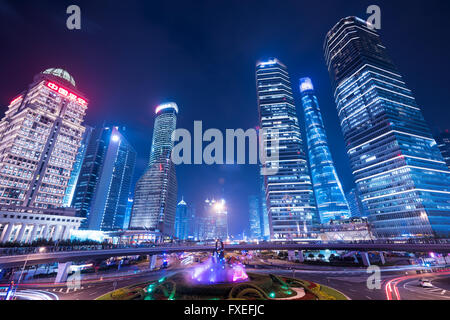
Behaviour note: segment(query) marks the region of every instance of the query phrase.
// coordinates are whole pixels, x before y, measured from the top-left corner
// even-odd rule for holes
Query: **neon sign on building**
[[[75,101],[81,105],[84,106],[88,105],[87,104],[86,100],[78,96],[71,92],[70,92],[62,87],[59,86],[54,83],[50,82],[48,82],[47,85],[47,87],[63,96],[68,98],[70,100]]]

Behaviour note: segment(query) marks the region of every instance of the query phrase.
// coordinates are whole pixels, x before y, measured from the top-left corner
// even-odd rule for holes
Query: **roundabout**
[[[339,292],[331,288],[308,281],[278,276],[271,274],[267,275],[252,273],[248,273],[248,279],[240,282],[205,284],[192,282],[191,273],[187,272],[181,272],[169,277],[164,277],[158,280],[134,285],[119,289],[108,293],[98,298],[98,300],[347,300],[345,296]]]
[[[333,289],[312,282],[286,277],[278,276],[274,274],[247,273],[244,266],[234,257],[225,258],[223,242],[217,239],[215,249],[210,257],[204,262],[193,268],[189,271],[179,272],[167,277],[161,278],[157,281],[152,281],[138,284],[116,290],[98,298],[100,300],[347,300],[345,296]]]

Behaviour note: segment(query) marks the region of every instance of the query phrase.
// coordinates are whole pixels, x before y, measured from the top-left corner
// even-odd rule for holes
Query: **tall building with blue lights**
[[[374,233],[379,238],[438,237],[450,237],[450,173],[418,105],[413,95],[387,53],[386,47],[382,44],[379,34],[364,20],[354,17],[348,17],[338,22],[327,34],[324,46],[325,58],[331,78],[340,122],[346,143],[355,181]]]
[[[337,174],[329,147],[326,133],[317,97],[315,93],[314,87],[310,78],[302,78],[300,81],[300,90],[304,114],[309,160],[314,192],[318,211],[320,218],[322,224],[337,220],[348,219],[350,215],[348,204],[339,178]]]
[[[172,135],[176,128],[178,110],[178,106],[174,103],[162,104],[156,108],[156,118],[153,133],[153,137],[149,163],[147,169],[136,184],[134,199],[129,229],[140,230],[146,230],[154,232],[158,232],[166,236],[173,236],[175,232],[175,223],[177,200],[177,184],[175,166],[171,159],[171,154],[174,144],[172,140]]]
[[[121,131],[118,127],[105,127],[103,128],[97,128],[93,130],[90,141],[87,147],[86,152],[74,196],[73,205],[80,217],[87,218],[82,228],[93,230],[111,231],[123,229],[130,189],[136,161],[136,152],[123,135]]]
[[[450,170],[450,130],[446,130],[441,132],[436,136],[436,140],[439,148],[444,159],[444,160],[449,168]]]
[[[194,239],[194,232],[193,225],[195,218],[195,210],[182,199],[178,204],[176,209],[175,230],[175,237],[181,240]]]
[[[349,207],[352,219],[353,218],[367,217],[366,216],[365,211],[361,202],[359,194],[356,188],[352,188],[346,195],[346,197]]]
[[[276,144],[271,143],[278,139],[278,149],[279,159],[275,161],[266,161],[262,164],[263,168],[277,169],[277,174],[264,176],[264,183],[271,240],[296,239],[301,239],[309,237],[313,226],[318,223],[318,219],[312,184],[300,129],[295,102],[293,97],[290,79],[287,68],[284,64],[277,59],[270,60],[258,63],[256,69],[256,79],[260,124],[260,128],[265,134],[264,139],[269,142],[266,149],[273,149]]]
[[[249,197],[249,231],[250,231],[249,235],[251,239],[261,239],[263,236],[263,224],[261,212],[261,205],[262,199],[258,196],[253,195]]]
[[[80,174],[86,151],[92,132],[94,128],[87,126],[86,125],[86,129],[83,135],[83,138],[81,142],[81,146],[78,148],[78,152],[76,156],[70,178],[68,182],[67,187],[63,201],[63,207],[71,207],[74,195]]]

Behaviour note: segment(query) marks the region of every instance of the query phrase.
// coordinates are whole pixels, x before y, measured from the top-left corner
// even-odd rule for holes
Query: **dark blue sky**
[[[103,121],[127,126],[129,139],[139,153],[136,179],[145,168],[150,150],[155,105],[173,99],[180,107],[178,127],[191,130],[194,120],[202,120],[204,129],[250,128],[258,125],[254,64],[262,58],[277,57],[288,66],[300,112],[297,84],[300,77],[309,76],[315,82],[335,162],[346,190],[350,189],[353,183],[323,55],[322,47],[325,35],[332,26],[345,16],[354,15],[366,18],[366,7],[377,3],[382,9],[382,39],[394,61],[414,93],[431,127],[444,129],[450,127],[449,53],[450,31],[448,20],[450,5],[448,1],[353,1],[349,0],[293,1],[238,0],[180,1],[8,1],[0,0],[0,110],[2,115],[11,99],[30,83],[34,75],[50,67],[63,67],[72,74],[79,88],[90,100],[86,123],[90,125],[101,125]],[[258,168],[254,166],[181,166],[177,168],[179,192],[190,203],[198,203],[206,197],[220,195],[223,189],[229,206],[231,231],[238,234],[248,223],[248,196],[258,192]],[[69,31],[66,27],[66,7],[78,3],[82,12],[82,31]]]

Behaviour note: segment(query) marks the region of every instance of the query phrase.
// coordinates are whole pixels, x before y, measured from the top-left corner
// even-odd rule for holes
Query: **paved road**
[[[445,272],[433,273],[419,275],[407,275],[391,279],[385,283],[384,288],[388,300],[450,300],[450,291],[448,291],[448,284],[450,281],[450,271]],[[424,278],[425,278],[431,281],[434,286],[430,288],[423,288],[419,285],[419,281]]]
[[[337,289],[353,300],[401,300],[449,300],[450,272],[435,274],[428,273],[419,276],[411,266],[382,268],[381,279],[381,289],[368,289],[367,284],[368,275],[365,268],[345,268],[296,265],[295,270],[291,270],[285,266],[260,265],[256,267],[247,267],[247,272],[268,273],[308,280]],[[82,281],[79,289],[71,289],[64,285],[56,285],[52,283],[42,284],[25,284],[20,286],[20,291],[27,290],[28,294],[35,292],[34,298],[46,298],[54,296],[61,300],[92,300],[113,290],[139,283],[158,279],[189,268],[181,268],[175,266],[168,270],[145,272],[113,278],[105,278],[101,280],[88,280]],[[431,289],[425,289],[418,286],[418,280],[424,277],[429,277],[435,287]]]
[[[134,275],[123,276],[116,278],[105,278],[102,280],[93,280],[81,281],[80,288],[71,288],[64,284],[42,283],[32,284],[28,283],[19,286],[19,291],[30,290],[45,292],[56,295],[58,300],[93,300],[113,290],[139,283],[149,281],[160,279],[160,278],[169,276],[178,270],[163,270],[161,271],[145,272]]]

